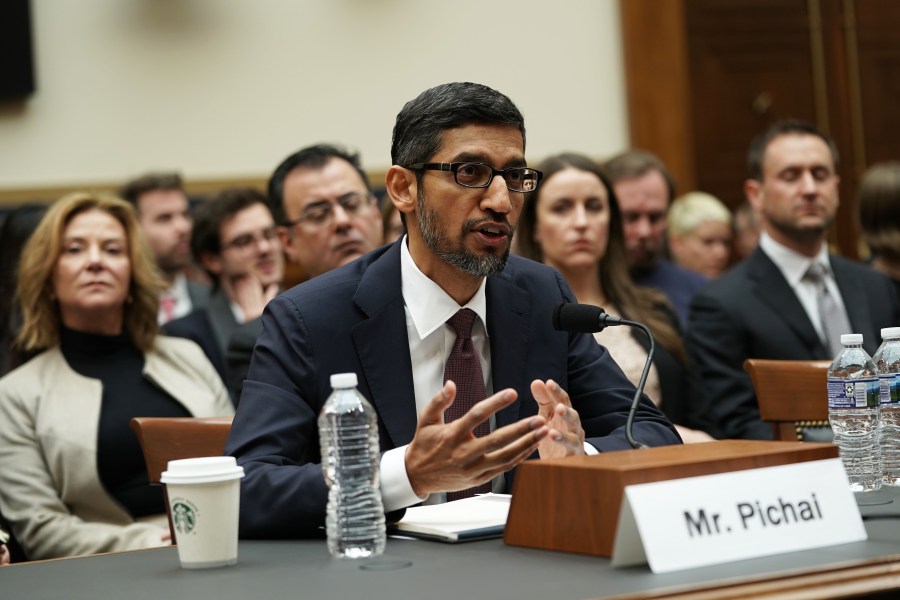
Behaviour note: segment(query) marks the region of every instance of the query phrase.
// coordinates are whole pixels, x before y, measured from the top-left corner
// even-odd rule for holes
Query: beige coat
[[[0,379],[0,509],[30,560],[125,550],[162,545],[161,536],[166,530],[166,517],[162,515],[136,522],[102,485],[97,470],[97,442],[102,390],[101,381],[82,376],[68,366],[59,348],[55,346]],[[187,340],[158,336],[153,350],[145,355],[144,375],[176,399],[195,417],[233,415],[233,408],[220,378],[197,345]]]

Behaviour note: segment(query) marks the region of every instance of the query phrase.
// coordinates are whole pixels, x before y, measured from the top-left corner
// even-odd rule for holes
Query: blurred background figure
[[[17,207],[8,213],[0,229],[0,377],[32,356],[14,345],[21,326],[21,313],[16,293],[16,284],[19,261],[23,247],[40,221],[46,209],[45,205],[27,204]]]
[[[657,340],[656,352],[645,390],[647,395],[677,426],[679,433],[686,442],[712,440],[707,434],[679,425],[685,423],[684,407],[689,393],[694,393],[686,363],[687,359],[678,326],[678,320],[665,296],[657,290],[636,285],[629,276],[621,216],[616,197],[609,182],[596,163],[579,154],[562,154],[548,158],[536,168],[545,174],[538,191],[527,194],[517,230],[518,248],[522,255],[554,267],[562,273],[579,302],[605,307],[608,313],[647,324]],[[649,349],[649,342],[643,332],[626,327],[612,327],[594,335],[598,342],[605,346],[632,382],[638,384]]]
[[[388,199],[384,199],[382,206],[382,217],[384,244],[390,243],[402,237],[405,233],[405,227],[402,221],[400,212],[393,203]]]
[[[214,284],[206,306],[184,317],[171,321],[164,326],[165,334],[194,340],[202,349],[228,386],[232,380],[225,363],[229,341],[240,326],[259,318],[268,302],[279,292],[284,273],[284,258],[275,222],[262,192],[252,187],[226,188],[195,209],[191,246],[195,262],[204,268]]]
[[[17,286],[24,319],[19,339],[25,349],[45,351],[0,379],[0,509],[29,559],[42,559],[135,549],[166,544],[170,538],[161,488],[150,486],[140,445],[128,426],[133,416],[185,417],[228,415],[234,411],[219,376],[194,342],[156,335],[159,293],[164,287],[131,205],[112,196],[77,193],[62,198],[50,208],[23,249]]]
[[[702,192],[694,191],[677,198],[670,207],[668,218],[668,244],[676,264],[684,268],[713,279],[721,275],[729,266],[732,244],[732,215],[728,208],[712,195]]]
[[[192,275],[192,269],[190,241],[192,229],[192,221],[189,204],[180,175],[176,173],[151,173],[130,181],[123,186],[120,192],[121,197],[130,202],[137,212],[140,225],[156,260],[157,266],[167,284],[160,297],[158,320],[160,326],[206,305],[209,293],[209,286]]]
[[[604,172],[609,176],[621,209],[627,261],[633,280],[640,285],[654,288],[664,293],[677,313],[682,330],[687,327],[690,302],[696,293],[708,282],[707,278],[678,266],[669,261],[666,256],[667,247],[665,237],[669,207],[675,196],[675,181],[663,162],[653,154],[642,150],[632,149],[609,159],[604,165]]]
[[[747,258],[758,246],[760,233],[762,229],[761,216],[755,212],[751,204],[745,200],[735,211],[733,216],[734,232],[734,247],[735,257],[737,261]]]
[[[865,171],[861,181],[858,206],[862,241],[867,245],[871,253],[871,267],[887,275],[900,285],[900,162],[890,161],[875,164]]]

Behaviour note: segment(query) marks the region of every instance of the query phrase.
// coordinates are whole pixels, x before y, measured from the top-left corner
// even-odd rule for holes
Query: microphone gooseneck
[[[632,448],[648,448],[633,438],[633,422],[645,385],[655,351],[655,340],[649,329],[644,324],[608,315],[603,308],[585,304],[565,303],[557,306],[553,312],[553,326],[555,330],[579,333],[592,333],[601,331],[609,326],[625,325],[640,329],[646,334],[650,342],[650,346],[640,379],[626,420],[625,433],[626,439]]]

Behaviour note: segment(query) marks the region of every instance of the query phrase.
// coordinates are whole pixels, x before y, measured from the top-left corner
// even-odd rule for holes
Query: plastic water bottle
[[[385,520],[379,482],[380,455],[376,417],[373,407],[356,389],[358,381],[355,372],[331,375],[332,392],[322,409],[318,421],[323,472],[329,488],[326,519],[327,545],[332,556],[340,558],[361,558],[380,555],[385,549]]]
[[[834,443],[838,445],[841,457],[853,491],[870,491],[880,489],[882,480],[882,465],[879,439],[880,385],[874,363],[862,346],[863,338],[862,334],[845,334],[841,336],[842,349],[828,369],[827,384],[830,423],[834,434]]]
[[[900,327],[881,329],[882,342],[873,359],[879,374],[881,399],[880,435],[883,465],[883,484],[895,486],[900,485]]]

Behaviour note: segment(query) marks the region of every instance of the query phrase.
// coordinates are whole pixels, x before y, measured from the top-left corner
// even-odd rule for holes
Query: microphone
[[[603,308],[586,304],[564,303],[557,306],[553,312],[553,326],[555,330],[577,333],[592,333],[601,331],[607,327],[612,326],[625,325],[643,330],[649,338],[650,347],[638,385],[627,418],[625,430],[626,439],[633,449],[648,448],[633,438],[633,422],[653,359],[655,348],[655,341],[648,327],[640,323],[608,315]]]

